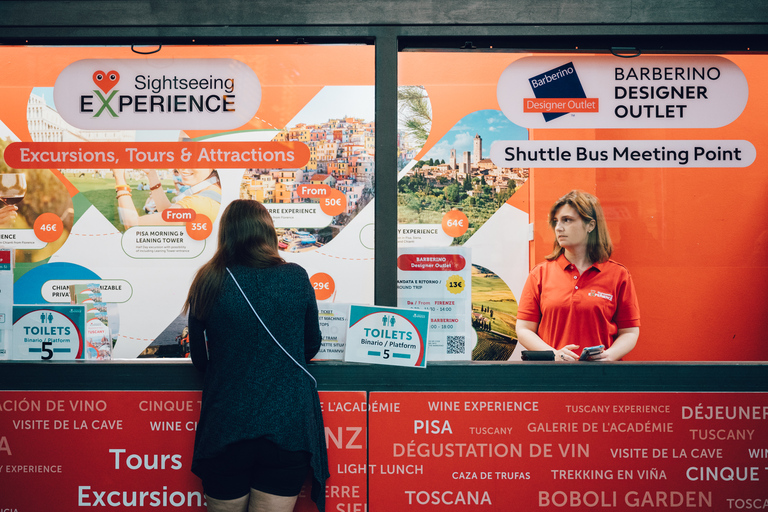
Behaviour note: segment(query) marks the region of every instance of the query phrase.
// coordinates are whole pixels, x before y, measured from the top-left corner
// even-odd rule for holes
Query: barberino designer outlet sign
[[[87,59],[74,62],[65,68],[57,78],[54,88],[54,99],[57,110],[66,121],[80,129],[194,129],[227,130],[237,129],[252,119],[258,109],[261,98],[261,86],[255,72],[242,62],[232,59]]]
[[[527,128],[713,128],[725,126],[739,117],[747,103],[748,87],[744,74],[736,64],[722,57],[640,57],[627,59],[613,56],[587,57],[528,57],[513,62],[502,72],[497,87],[497,99],[503,113],[514,123]]]

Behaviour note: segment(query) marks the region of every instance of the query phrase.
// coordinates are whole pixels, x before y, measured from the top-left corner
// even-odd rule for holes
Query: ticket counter
[[[322,362],[310,366],[319,383],[331,472],[327,490],[328,510],[415,510],[425,506],[483,505],[489,510],[507,510],[509,500],[542,509],[612,507],[622,511],[644,506],[660,510],[755,507],[765,502],[765,422],[768,417],[768,376],[762,363],[715,364],[611,363],[602,364],[514,363],[434,363],[423,369]],[[188,470],[200,397],[201,377],[188,361],[157,362],[5,363],[0,378],[0,455],[7,487],[3,499],[12,506],[50,503],[46,495],[29,491],[42,475],[64,511],[85,506],[134,506],[134,497],[145,493],[147,507],[159,503],[185,510],[202,510],[199,484]],[[312,510],[311,501],[303,495],[296,510]],[[74,468],[90,468],[73,477]]]

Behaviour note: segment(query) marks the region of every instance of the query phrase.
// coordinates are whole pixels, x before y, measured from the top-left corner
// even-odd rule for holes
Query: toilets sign
[[[130,130],[139,129],[226,130],[237,129],[250,121],[257,112],[261,98],[260,82],[252,69],[241,62],[233,59],[87,59],[74,62],[66,67],[58,77],[54,87],[54,100],[58,111],[65,120],[78,128],[110,130],[121,129]]]
[[[349,361],[425,368],[427,359],[427,344],[429,324],[429,311],[400,308],[381,308],[374,306],[365,306],[351,305],[344,360]]]
[[[13,359],[22,360],[66,360],[81,359],[83,355],[83,336],[85,324],[85,306],[61,305],[52,305],[36,306],[13,306],[13,344],[12,351]]]

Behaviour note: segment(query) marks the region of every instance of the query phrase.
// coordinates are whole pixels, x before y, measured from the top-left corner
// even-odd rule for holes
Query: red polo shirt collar
[[[568,269],[568,267],[574,265],[570,262],[569,262],[563,252],[556,260],[556,261],[560,268],[564,271]],[[595,268],[596,270],[601,272],[606,262],[598,262],[592,264],[591,268]]]

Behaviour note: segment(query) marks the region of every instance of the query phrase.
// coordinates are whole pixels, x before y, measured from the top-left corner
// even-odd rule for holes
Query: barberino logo
[[[534,94],[536,98],[524,98],[524,112],[538,112],[542,113],[546,122],[550,121],[569,113],[599,112],[599,98],[587,98],[573,63],[569,62],[528,79]]]
[[[81,60],[68,65],[57,78],[54,88],[54,101],[59,112],[66,121],[81,129],[119,129],[130,130],[143,129],[224,130],[237,129],[250,121],[257,112],[261,97],[260,83],[252,69],[241,62],[233,59],[106,59],[102,60]]]
[[[613,295],[611,294],[606,293],[593,290],[591,290],[588,295],[588,296],[593,297],[597,297],[605,299],[611,302],[613,301]]]

